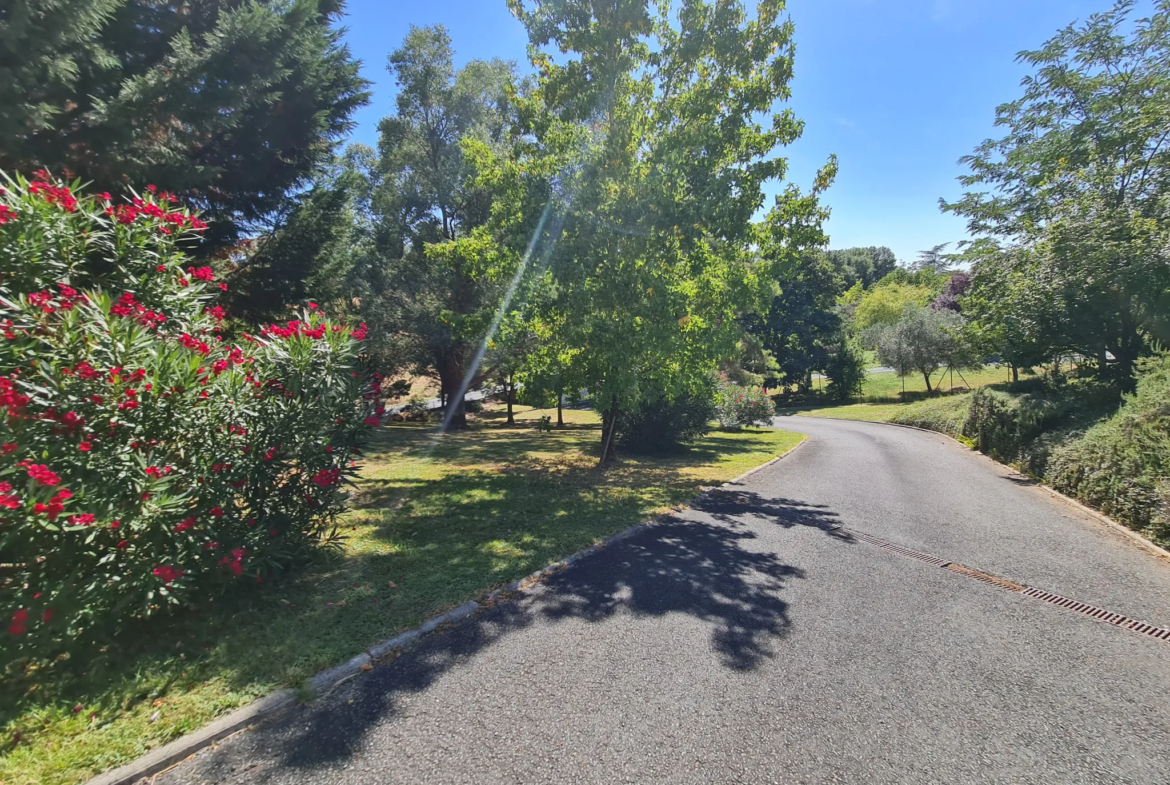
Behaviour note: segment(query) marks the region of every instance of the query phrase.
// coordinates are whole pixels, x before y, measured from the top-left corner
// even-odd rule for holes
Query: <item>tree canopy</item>
[[[553,161],[556,234],[547,250],[556,295],[545,321],[561,330],[561,343],[579,348],[570,360],[604,415],[602,462],[607,461],[617,415],[655,398],[678,399],[706,384],[720,360],[733,355],[739,338],[738,316],[761,305],[771,269],[754,263],[749,249],[757,234],[751,219],[764,202],[763,184],[784,175],[787,163],[774,150],[798,138],[803,127],[790,110],[775,111],[774,104],[788,98],[793,58],[792,22],[781,19],[782,1],[763,0],[751,19],[740,2],[688,1],[676,7],[644,0],[619,0],[604,6],[585,0],[557,2],[510,0],[510,6],[528,30],[539,85],[521,112],[534,143],[527,154],[534,160]],[[831,181],[835,165],[830,161],[807,196],[790,187],[777,200],[769,218],[777,245],[802,246],[811,225],[819,242],[822,213],[815,198]]]
[[[987,325],[987,334],[1036,337],[1040,343],[1026,353],[1061,347],[1098,359],[1100,373],[1130,386],[1135,362],[1154,342],[1168,340],[1166,313],[1170,312],[1170,260],[1167,256],[1167,198],[1170,176],[1170,1],[1158,0],[1153,15],[1136,21],[1128,34],[1122,29],[1135,7],[1133,0],[1119,0],[1112,9],[1065,28],[1038,50],[1022,52],[1019,61],[1035,69],[1023,82],[1024,96],[997,109],[996,125],[1008,129],[1004,138],[987,141],[963,161],[972,171],[960,180],[966,186],[991,188],[970,192],[944,208],[967,217],[972,234],[1005,245],[1001,253],[986,254],[973,268],[981,315],[1013,322],[1034,318],[1015,306],[1016,293],[994,289],[992,281],[1039,282],[1061,312],[1045,322],[1061,331],[1042,340],[1035,329],[1019,324]]]
[[[17,0],[0,18],[0,143],[0,169],[29,173],[41,167],[90,181],[95,189],[111,191],[157,183],[180,195],[189,206],[202,210],[210,225],[203,247],[209,251],[233,242],[267,222],[333,152],[338,140],[352,127],[351,113],[367,101],[366,85],[336,26],[344,8],[340,0],[199,0],[195,2],[158,2],[154,0],[63,0],[51,3]]]

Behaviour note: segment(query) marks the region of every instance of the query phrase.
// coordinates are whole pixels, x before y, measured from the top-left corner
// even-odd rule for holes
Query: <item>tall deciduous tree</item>
[[[1170,193],[1170,0],[1158,0],[1152,15],[1136,22],[1130,34],[1122,30],[1135,6],[1133,0],[1119,0],[1111,10],[1065,28],[1038,50],[1020,53],[1019,60],[1036,70],[1023,81],[1024,96],[997,109],[997,124],[1009,132],[1001,139],[988,141],[963,160],[973,171],[961,179],[964,185],[990,187],[990,191],[973,191],[944,208],[968,217],[971,233],[1037,251],[1000,257],[988,274],[999,274],[1002,264],[1015,260],[1028,266],[1016,278],[1036,278],[1032,266],[1041,265],[1040,277],[1050,283],[1068,330],[1061,342],[1086,355],[1100,358],[1103,370],[1129,385],[1135,362],[1152,340],[1169,338],[1165,316],[1170,300],[1170,264],[1164,251],[1169,222],[1165,200]],[[1028,314],[1000,310],[1005,320],[1028,318]],[[1028,332],[1004,324],[1004,333]],[[981,267],[975,267],[976,288],[980,288]]]
[[[617,0],[604,4],[586,0],[508,0],[529,32],[540,87],[524,109],[534,157],[556,159],[554,218],[562,227],[550,252],[557,293],[548,323],[560,325],[563,345],[580,347],[571,360],[603,416],[601,463],[609,461],[618,414],[657,399],[677,400],[702,388],[720,360],[734,355],[740,331],[737,317],[750,306],[759,307],[771,293],[770,270],[753,264],[749,246],[758,237],[751,218],[764,202],[763,184],[783,176],[787,165],[774,151],[799,137],[803,125],[788,111],[773,113],[775,102],[788,98],[793,59],[792,24],[780,18],[782,0],[763,0],[751,19],[740,2]],[[780,196],[772,218],[779,228],[820,223],[817,201],[790,188]],[[815,194],[829,185],[833,166],[818,175]]]
[[[379,161],[373,195],[377,260],[366,284],[371,293],[363,300],[376,340],[400,342],[398,354],[420,368],[436,371],[451,414],[451,427],[465,426],[464,401],[459,392],[477,348],[485,336],[509,279],[514,255],[485,228],[491,219],[496,193],[484,174],[499,168],[490,163],[507,150],[509,128],[514,115],[511,96],[515,71],[512,63],[472,61],[456,73],[450,39],[444,27],[412,28],[401,47],[390,55],[388,66],[399,87],[396,113],[380,123]]]
[[[74,174],[101,190],[117,191],[123,185],[165,184],[210,219],[205,248],[227,245],[280,210],[286,195],[300,187],[351,126],[351,113],[367,101],[366,86],[335,25],[343,13],[341,0],[58,0],[14,0],[0,15],[0,150],[0,168],[27,172],[42,167]]]
[[[860,247],[832,250],[825,252],[828,258],[837,270],[842,279],[844,289],[848,289],[860,282],[862,288],[869,288],[896,268],[897,260],[892,250],[887,247]]]

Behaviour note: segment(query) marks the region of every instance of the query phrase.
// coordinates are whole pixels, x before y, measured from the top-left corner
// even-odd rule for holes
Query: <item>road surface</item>
[[[877,543],[885,542],[1158,625],[1170,627],[1170,565],[1112,530],[942,436],[886,425],[796,417],[778,419],[778,426],[807,433],[812,439],[785,459],[731,489],[713,493],[690,510],[560,572],[532,595],[485,612],[339,688],[316,705],[298,709],[209,749],[157,779],[158,784],[201,783],[1153,783],[1170,783],[1170,644],[983,582]]]

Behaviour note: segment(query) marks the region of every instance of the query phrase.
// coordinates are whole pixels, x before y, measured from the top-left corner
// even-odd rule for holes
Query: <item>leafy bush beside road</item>
[[[775,416],[775,409],[772,399],[760,388],[741,386],[722,379],[720,384],[716,399],[715,414],[721,426],[725,428],[738,428],[769,424]]]
[[[377,423],[377,384],[368,385],[357,360],[364,331],[328,321],[313,305],[300,318],[228,341],[216,297],[222,288],[209,267],[189,266],[183,248],[205,225],[154,189],[129,203],[115,203],[107,194],[83,198],[42,172],[35,181],[9,180],[0,200],[0,408],[4,413],[0,433],[0,606],[6,614],[5,658],[41,653],[135,618],[145,617],[245,581],[256,583],[334,536],[333,520],[344,504],[353,454],[368,425]]]
[[[1050,460],[1047,478],[1052,486],[1101,510],[1158,541],[1170,543],[1170,354],[1142,362],[1139,371],[1137,390],[1113,417],[1090,428],[1082,438],[1055,450]]]

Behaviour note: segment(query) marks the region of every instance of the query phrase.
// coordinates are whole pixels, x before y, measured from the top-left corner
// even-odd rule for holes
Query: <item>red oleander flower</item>
[[[77,515],[68,517],[68,521],[71,525],[80,526],[87,526],[94,522],[95,516],[90,513],[86,513]]]
[[[45,486],[57,486],[60,482],[60,478],[45,465],[40,465],[32,464],[27,467],[28,476],[37,481],[38,485]]]
[[[23,634],[28,629],[26,624],[28,615],[27,609],[19,609],[13,613],[12,620],[8,628],[8,632],[15,636]]]
[[[197,522],[197,519],[193,517],[188,517],[176,526],[176,532],[182,532],[195,526]]]
[[[183,569],[167,565],[161,565],[154,567],[153,574],[161,579],[164,584],[168,585],[185,574]]]

